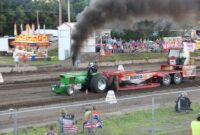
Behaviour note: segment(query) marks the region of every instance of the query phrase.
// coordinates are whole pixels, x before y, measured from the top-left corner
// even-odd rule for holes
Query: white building
[[[68,25],[64,23],[65,24],[60,25],[58,28],[58,59],[60,60],[64,60],[69,57],[70,57],[71,53],[70,55],[71,45],[71,29]]]
[[[49,34],[53,36],[54,37],[58,37],[58,30],[54,29],[39,29],[41,30],[38,29],[36,30],[35,30],[34,34],[47,34],[48,35]]]
[[[81,48],[81,52],[95,52],[95,43],[96,45],[95,38],[95,33],[93,33],[92,36],[90,36],[84,44],[82,50]],[[66,23],[66,25],[67,25],[71,28],[71,32],[75,27],[76,23]]]
[[[70,57],[71,54],[70,49],[71,51],[71,46],[73,41],[71,39],[72,30],[75,28],[75,24],[77,23],[64,23],[58,27],[58,46],[59,50],[58,48],[59,57],[58,55],[59,60],[64,60],[69,57]],[[81,52],[95,52],[95,33],[91,35],[93,35],[94,36],[90,36],[86,42],[84,44],[83,49],[82,47]]]

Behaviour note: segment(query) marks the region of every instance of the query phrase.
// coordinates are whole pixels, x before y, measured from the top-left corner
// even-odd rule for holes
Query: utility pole
[[[68,23],[70,23],[70,0],[68,0]]]
[[[59,6],[59,25],[63,24],[62,23],[62,13],[61,0],[58,0]]]
[[[37,26],[38,28],[40,24],[39,23],[39,10],[36,11],[37,15]]]

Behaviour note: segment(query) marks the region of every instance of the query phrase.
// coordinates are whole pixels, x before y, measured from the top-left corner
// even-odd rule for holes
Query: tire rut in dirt
[[[50,92],[49,87],[50,86],[46,87],[43,87],[47,89],[44,91],[41,90],[41,93],[38,89],[38,93],[34,94],[34,87],[32,88],[33,90],[29,93],[25,94],[29,100],[16,101],[13,103],[11,102],[4,102],[4,104],[2,100],[2,104],[0,101],[0,108],[1,110],[5,110],[11,108],[19,108],[30,107],[48,105],[53,104],[66,103],[70,103],[80,101],[84,101],[94,99],[104,98],[106,97],[106,93],[92,93],[92,92],[87,95],[86,96],[84,92],[80,92],[72,96],[60,95],[56,95]],[[163,86],[149,89],[144,89],[131,91],[122,91],[116,92],[116,97],[119,97],[129,95],[143,94],[153,92],[155,91],[166,92],[164,91],[168,92],[173,89],[173,91],[180,91],[187,88],[196,87],[200,87],[200,80],[195,80],[197,81],[182,81],[184,82],[178,85]],[[13,100],[12,97],[8,96],[7,99],[9,101],[9,100],[12,101]],[[21,96],[18,94],[19,95],[16,94],[12,96]],[[36,98],[31,98],[34,96],[39,96]],[[20,91],[20,89],[18,90],[16,90],[15,93],[18,91]],[[27,90],[31,90],[31,87],[30,89]]]
[[[0,84],[0,90],[10,90],[14,89],[18,88],[16,89],[25,88],[36,87],[49,86],[53,83],[51,82],[56,82],[59,80],[57,79],[47,79],[45,80],[38,80],[29,82],[25,81],[18,82],[12,83],[8,83]]]

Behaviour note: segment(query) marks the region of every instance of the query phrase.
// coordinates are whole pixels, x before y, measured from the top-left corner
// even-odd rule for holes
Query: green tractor
[[[93,63],[89,63],[88,68],[88,70],[84,72],[74,73],[69,73],[61,74],[60,77],[60,83],[58,84],[55,83],[51,85],[51,91],[57,94],[62,94],[73,95],[76,91],[88,89],[94,92],[98,93],[102,93],[106,91],[108,87],[108,82],[107,78],[103,76],[99,73],[97,72],[98,68],[97,64],[92,62]]]

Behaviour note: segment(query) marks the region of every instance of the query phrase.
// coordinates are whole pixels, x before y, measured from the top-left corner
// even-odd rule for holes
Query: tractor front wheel
[[[67,95],[71,96],[72,95],[74,94],[74,90],[73,86],[68,86],[65,91]]]
[[[102,93],[106,91],[108,87],[108,82],[107,78],[101,75],[95,75],[97,76],[93,76],[92,79],[91,78],[89,85],[90,83],[90,89],[95,92],[98,93]]]

